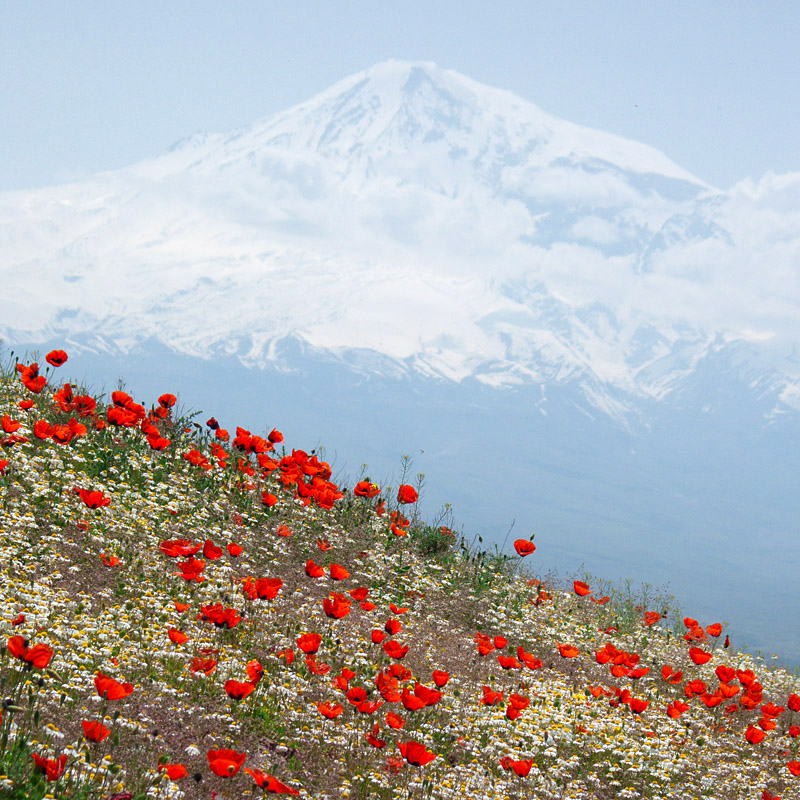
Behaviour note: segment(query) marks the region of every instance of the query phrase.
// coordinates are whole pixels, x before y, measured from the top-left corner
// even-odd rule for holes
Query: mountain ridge
[[[459,382],[470,375],[497,387],[527,382],[574,383],[583,403],[623,420],[644,397],[672,398],[713,348],[748,341],[751,381],[772,387],[775,414],[800,405],[800,368],[792,354],[799,343],[791,324],[800,305],[800,282],[792,265],[800,249],[800,176],[772,176],[721,194],[652,148],[554,118],[528,101],[428,63],[394,61],[346,78],[309,100],[233,133],[194,136],[156,158],[76,184],[0,196],[0,276],[23,301],[9,311],[0,334],[16,343],[86,333],[125,349],[150,336],[179,351],[205,357],[225,351],[256,367],[269,364],[287,335],[344,358],[363,347],[421,374]]]

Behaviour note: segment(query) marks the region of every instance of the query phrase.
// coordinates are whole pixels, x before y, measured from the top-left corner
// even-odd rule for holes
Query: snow
[[[791,352],[800,345],[800,174],[745,181],[723,194],[706,185],[651,147],[555,118],[528,101],[428,63],[389,61],[345,79],[308,101],[233,133],[196,134],[148,161],[69,185],[0,195],[0,275],[8,301],[0,321],[0,335],[13,342],[84,336],[127,350],[150,337],[182,353],[209,357],[222,351],[259,366],[278,358],[278,343],[290,336],[344,359],[353,350],[369,350],[426,375],[460,382],[471,376],[493,386],[580,381],[589,404],[617,418],[637,398],[665,398],[701,367],[710,341],[746,342],[755,374],[772,376],[777,402],[795,408],[800,369]]]

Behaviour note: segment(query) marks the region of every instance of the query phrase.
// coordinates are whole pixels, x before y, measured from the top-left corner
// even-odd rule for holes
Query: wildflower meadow
[[[422,482],[406,462],[395,486],[378,486],[363,474],[347,486],[336,483],[324,456],[285,442],[275,419],[260,435],[235,426],[235,420],[180,413],[174,386],[145,403],[119,388],[104,399],[67,380],[68,353],[55,349],[41,359],[6,354],[0,370],[0,699],[0,798],[102,800],[272,797],[463,800],[468,798],[789,800],[800,797],[800,679],[736,648],[721,621],[682,617],[668,596],[606,585],[586,575],[567,584],[537,572],[535,540],[525,537],[488,549],[456,532],[450,515],[426,523],[416,512]]]

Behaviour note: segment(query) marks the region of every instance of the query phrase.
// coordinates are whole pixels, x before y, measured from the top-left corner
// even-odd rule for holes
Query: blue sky
[[[104,1],[3,3],[0,7],[0,190],[31,188],[123,166],[165,150],[173,141],[198,131],[228,131],[304,100],[337,80],[387,58],[434,61],[485,83],[513,91],[551,113],[580,124],[607,130],[653,145],[697,176],[722,189],[745,177],[759,178],[766,172],[800,171],[800,58],[800,5],[793,2],[649,2],[616,0],[551,3],[406,0],[402,2],[280,2],[181,0],[124,3]]]

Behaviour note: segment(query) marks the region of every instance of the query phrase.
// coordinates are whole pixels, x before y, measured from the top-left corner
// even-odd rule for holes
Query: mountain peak
[[[205,172],[241,161],[251,165],[282,151],[293,162],[298,156],[340,161],[338,173],[364,178],[383,170],[393,171],[399,159],[412,154],[440,173],[445,163],[455,164],[458,170],[482,174],[481,183],[492,185],[506,176],[516,183],[527,182],[535,171],[553,166],[592,171],[601,166],[642,175],[653,175],[690,184],[696,192],[710,187],[653,148],[609,133],[586,128],[555,117],[509,91],[491,87],[430,62],[387,60],[350,76],[304,102],[258,121],[248,128],[205,140],[203,146],[194,138],[187,145],[199,170]],[[170,154],[183,169],[186,163],[179,152]]]

